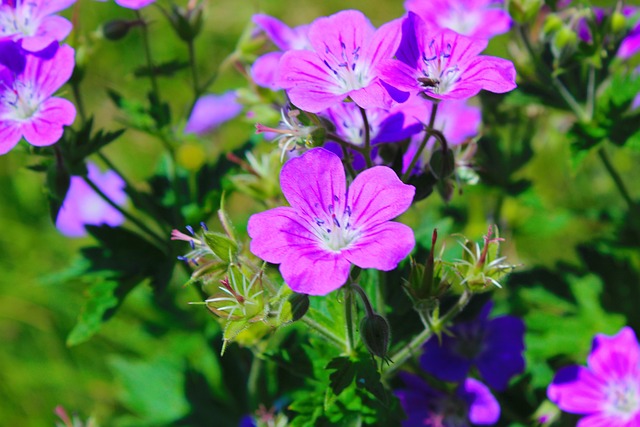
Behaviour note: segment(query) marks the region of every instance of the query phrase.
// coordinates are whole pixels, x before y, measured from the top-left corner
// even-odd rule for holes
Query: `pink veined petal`
[[[353,227],[364,230],[394,218],[405,212],[411,205],[415,192],[415,187],[403,183],[392,169],[382,166],[376,166],[361,173],[355,178],[349,189],[348,198],[348,205],[351,210],[351,217],[353,221]]]
[[[6,154],[17,145],[23,135],[20,131],[20,127],[18,123],[11,121],[4,121],[0,120],[0,155]]]
[[[38,93],[43,97],[50,96],[69,80],[75,66],[74,51],[71,47],[64,45],[59,48],[53,58],[49,60],[44,60],[33,55],[28,55],[24,74],[20,79],[27,82],[33,82],[38,89]]]
[[[316,248],[318,251],[318,238],[313,234],[293,208],[287,207],[280,207],[252,215],[249,220],[247,230],[251,238],[250,251],[255,255],[268,262],[278,264],[291,259],[294,263],[300,250]]]
[[[378,108],[389,109],[394,103],[389,91],[383,87],[381,81],[377,81],[364,88],[349,92],[349,95],[354,102],[359,106],[365,109]]]
[[[447,61],[447,66],[453,66],[457,65],[462,66],[471,59],[472,59],[485,49],[488,43],[486,40],[470,38],[459,34],[452,30],[446,29],[441,29],[434,35],[427,33],[417,34],[419,49],[428,56],[427,57],[449,52],[451,53]]]
[[[363,52],[363,59],[370,67],[374,67],[382,61],[392,59],[396,52],[400,43],[402,34],[401,33],[402,19],[396,19],[383,25],[376,30]]]
[[[63,125],[69,125],[73,123],[76,112],[75,107],[70,101],[60,98],[50,98],[42,103],[38,112],[28,121],[23,122],[21,127],[25,139],[31,144],[35,146],[45,146],[50,145],[56,142],[62,137],[63,131]]]
[[[412,229],[406,225],[396,222],[386,222],[364,230],[362,235],[349,247],[341,252],[348,261],[362,268],[372,268],[384,271],[389,271],[397,267],[398,263],[404,259],[411,251],[415,245],[415,239]]]
[[[488,39],[494,36],[508,32],[512,25],[512,20],[508,12],[502,9],[496,9],[485,10],[482,15],[483,22],[477,26],[471,35],[474,37]]]
[[[269,38],[276,46],[280,50],[285,51],[292,48],[292,42],[297,37],[292,29],[281,21],[271,16],[264,14],[258,14],[253,16],[252,21],[264,31]]]
[[[331,62],[342,62],[341,54],[344,48],[346,53],[350,54],[358,48],[363,49],[365,44],[373,36],[375,29],[371,23],[362,12],[355,10],[344,10],[328,17],[322,17],[315,20],[311,25],[309,31],[309,40],[314,50],[320,55]],[[332,61],[331,54],[325,54],[328,50],[337,57]]]
[[[420,89],[417,78],[419,74],[417,70],[412,68],[398,60],[390,60],[384,61],[378,66],[378,74],[383,81],[395,89],[413,94],[420,92]],[[394,99],[399,102],[403,102],[395,96]],[[389,94],[393,96],[393,92]]]
[[[221,94],[212,94],[204,95],[199,98],[194,106],[184,130],[187,133],[194,133],[200,135],[209,132],[235,117],[241,112],[243,107],[237,100],[237,96],[234,90]]]
[[[154,0],[115,0],[116,4],[117,4],[122,7],[134,10],[137,10],[143,8],[152,3],[156,1]]]
[[[285,163],[280,176],[280,181],[283,193],[289,204],[302,215],[310,219],[326,217],[326,213],[333,212],[344,212],[345,204],[346,189],[345,174],[340,158],[336,155],[323,148],[315,148],[296,158],[291,159]]]
[[[468,416],[470,421],[474,424],[481,425],[493,425],[499,420],[501,411],[499,403],[492,394],[488,387],[479,381],[471,378],[467,378],[464,383],[464,396],[471,399],[469,403],[469,412]]]
[[[602,407],[606,402],[606,396],[603,389],[606,385],[603,380],[597,377],[589,370],[581,366],[570,366],[564,368],[557,372],[552,383],[548,386],[547,393],[548,398],[564,411],[579,414],[590,414],[602,411]]]
[[[601,377],[614,379],[619,378],[623,378],[629,375],[638,372],[640,361],[640,348],[634,331],[628,327],[624,327],[618,334],[612,337],[600,334],[595,336],[592,351],[588,358],[588,364],[591,370],[597,375]]]
[[[69,7],[74,4],[76,0],[48,0],[42,2],[42,6],[40,10],[43,15],[49,15],[63,10]]]
[[[282,52],[271,52],[257,58],[253,65],[252,65],[250,74],[256,84],[260,86],[269,88],[273,90],[277,90],[280,89],[278,82],[279,78],[278,76],[279,62],[283,54]]]
[[[350,269],[351,264],[339,253],[318,250],[317,248],[310,248],[306,251],[298,251],[296,258],[287,260],[280,265],[280,271],[285,281],[294,292],[302,293],[312,295],[325,295],[334,290],[337,289],[346,283]]]
[[[43,19],[38,29],[38,35],[43,36],[47,36],[52,39],[49,43],[53,40],[62,41],[69,35],[73,27],[70,21],[62,17],[55,15],[49,16]],[[42,50],[40,49],[27,49],[33,51]],[[41,48],[47,47],[46,45]]]
[[[636,427],[638,424],[630,424],[608,414],[604,413],[598,413],[584,417],[577,422],[576,427]]]
[[[516,73],[515,68],[512,62],[501,58],[489,56],[480,56],[473,60],[463,74],[462,78],[468,81],[472,81],[476,84],[481,85],[482,89],[497,93],[503,93],[515,89],[516,85],[515,81]]]

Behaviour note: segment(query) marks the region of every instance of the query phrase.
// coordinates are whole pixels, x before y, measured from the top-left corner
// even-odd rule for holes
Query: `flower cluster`
[[[71,76],[75,63],[73,49],[65,45],[59,47],[59,43],[68,35],[72,27],[69,21],[55,14],[71,5],[74,1],[64,0],[52,0],[37,2],[13,1],[0,3],[0,154],[8,153],[22,138],[34,146],[46,146],[57,142],[62,136],[63,126],[73,124],[76,112],[72,102],[52,96]]]

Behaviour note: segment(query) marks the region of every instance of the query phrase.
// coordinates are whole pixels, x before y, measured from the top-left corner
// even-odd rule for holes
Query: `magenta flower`
[[[280,70],[278,85],[286,90],[293,104],[306,111],[317,113],[338,103],[349,97],[359,106],[363,108],[381,107],[385,108],[391,105],[391,100],[377,74],[376,66],[383,60],[392,58],[400,40],[399,20],[388,23],[376,30],[370,22],[359,10],[345,10],[328,17],[319,18],[311,24],[308,35],[313,51],[301,50],[288,51],[282,57],[279,64]]]
[[[406,211],[412,202],[415,191],[414,187],[403,184],[390,168],[377,166],[360,173],[347,190],[345,180],[345,172],[338,156],[322,148],[315,148],[285,163],[280,176],[282,190],[291,207],[280,207],[256,214],[249,219],[248,234],[252,238],[250,249],[252,253],[270,263],[280,264],[280,271],[286,283],[296,292],[314,295],[324,295],[342,286],[347,280],[351,264],[364,268],[372,268],[385,271],[393,270],[402,259],[408,255],[415,243],[412,231],[407,225],[389,221]]]
[[[403,22],[402,29],[402,42],[396,54],[398,60],[388,60],[380,65],[380,78],[398,90],[414,94],[422,93],[436,99],[466,99],[475,95],[482,89],[497,93],[509,92],[515,88],[515,69],[512,62],[501,58],[479,55],[487,46],[486,40],[468,38],[447,29],[434,30],[430,28],[415,14],[410,12]],[[399,102],[405,101],[392,92],[389,93]]]
[[[407,373],[399,373],[406,387],[395,391],[407,416],[406,420],[402,422],[403,427],[429,426],[456,427],[468,427],[472,425],[493,425],[499,420],[501,411],[499,403],[484,384],[472,378],[468,378],[462,382],[452,394],[442,392],[432,388],[418,376]]]
[[[4,154],[11,150],[23,137],[31,144],[35,146],[46,146],[57,142],[63,134],[63,126],[72,124],[76,113],[74,105],[68,100],[51,96],[70,78],[74,65],[74,50],[68,46],[61,46],[51,60],[45,60],[33,55],[27,55],[25,68],[21,74],[17,74],[7,68],[0,67],[0,154]]]
[[[80,237],[86,235],[85,225],[99,225],[104,224],[114,227],[121,225],[124,221],[123,215],[100,197],[81,177],[73,176],[65,199],[56,220],[56,226],[61,233],[70,237]],[[118,205],[122,205],[128,200],[124,190],[125,184],[121,177],[111,170],[101,173],[98,167],[91,163],[87,163],[88,177],[105,194]]]
[[[594,338],[592,350],[587,360],[588,367],[578,366],[569,366],[559,370],[547,390],[548,398],[562,410],[570,413],[587,415],[578,422],[577,427],[635,427],[640,425],[640,349],[634,330],[625,326],[618,334],[612,337],[600,334]]]
[[[63,40],[70,32],[72,28],[71,22],[64,18],[54,14],[69,7],[76,0],[0,0],[0,39],[7,38],[15,41],[22,40],[21,47],[29,52],[38,52],[48,47],[51,43]]]
[[[259,14],[253,16],[253,22],[264,31],[267,36],[280,51],[275,52],[271,52],[261,56],[254,63],[251,69],[251,75],[255,83],[261,86],[270,88],[274,90],[280,89],[277,83],[278,78],[279,61],[285,51],[292,50],[308,50],[312,49],[311,45],[308,38],[308,25],[304,25],[293,28],[289,27],[281,21],[268,15]]]
[[[194,106],[184,130],[185,133],[194,133],[200,135],[208,132],[218,127],[223,123],[232,119],[238,115],[242,110],[243,106],[237,102],[237,96],[235,91],[229,91],[221,95],[210,94],[200,97]]]
[[[134,10],[138,10],[143,8],[155,2],[155,0],[115,0],[116,4],[117,4],[122,7]]]
[[[466,36],[488,39],[496,35],[509,31],[512,21],[504,6],[502,1],[486,0],[406,0],[405,8],[421,17],[428,25],[437,28],[447,28]]]

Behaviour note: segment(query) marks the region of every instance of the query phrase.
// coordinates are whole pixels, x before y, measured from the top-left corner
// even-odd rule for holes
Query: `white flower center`
[[[606,409],[609,414],[619,417],[626,421],[631,420],[640,410],[640,384],[637,378],[628,377],[623,379],[610,382],[605,390],[606,398]]]
[[[447,14],[442,14],[437,20],[439,25],[444,28],[448,28],[455,31],[460,34],[465,35],[471,35],[479,24],[480,22],[480,15],[477,10],[470,10],[467,8],[451,6],[452,7]]]
[[[325,43],[325,51],[326,59],[324,59],[324,65],[328,68],[329,72],[339,84],[344,93],[366,87],[370,83],[370,79],[367,74],[367,69],[359,61],[361,48],[359,46],[351,51],[348,50],[345,44],[341,41],[341,51],[337,56]]]
[[[438,94],[443,94],[452,90],[460,79],[462,73],[457,65],[449,66],[448,62],[451,55],[452,46],[448,44],[445,50],[428,57],[426,53],[423,53],[423,60],[424,66],[422,70],[423,77],[419,77],[418,81],[425,90],[427,92]],[[429,46],[429,50],[433,53],[433,46],[436,40],[432,40]]]
[[[16,0],[15,7],[11,3],[0,6],[0,36],[9,36],[17,34],[21,34],[25,36],[34,36],[40,25],[40,19],[36,16],[37,4],[33,2],[24,2],[20,0]]]
[[[319,239],[319,244],[324,249],[333,252],[338,252],[347,248],[360,237],[360,232],[352,227],[350,220],[351,213],[351,209],[348,205],[342,213],[334,212],[334,205],[328,205],[329,215],[324,218],[316,217],[312,219],[312,224],[314,233]]]
[[[12,87],[5,87],[4,91],[0,93],[0,103],[6,107],[5,119],[6,118],[18,121],[23,121],[31,119],[38,111],[42,101],[37,92],[31,84],[19,81],[15,81]]]

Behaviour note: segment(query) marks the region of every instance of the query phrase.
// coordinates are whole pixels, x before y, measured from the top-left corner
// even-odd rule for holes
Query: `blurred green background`
[[[179,313],[163,313],[157,306],[149,286],[138,287],[126,300],[120,312],[89,342],[70,348],[64,343],[86,299],[87,283],[66,278],[78,261],[77,249],[91,242],[89,238],[71,240],[59,234],[49,220],[42,176],[24,168],[33,162],[25,143],[0,159],[0,346],[0,424],[10,426],[53,426],[55,405],[59,405],[86,418],[91,414],[103,425],[164,425],[172,416],[183,413],[190,404],[181,392],[187,380],[180,375],[182,362],[206,372],[210,387],[224,378],[224,361],[203,347],[204,335],[216,335],[217,326],[200,307],[187,307],[186,302],[200,299],[193,290],[180,287],[184,277],[176,277],[168,296],[183,310]],[[531,135],[532,159],[516,176],[531,181],[531,188],[514,198],[486,185],[465,188],[464,194],[455,196],[451,206],[445,206],[437,196],[429,197],[408,215],[425,239],[437,224],[452,233],[459,232],[477,239],[496,218],[497,206],[509,261],[526,270],[563,264],[584,270],[586,261],[576,250],[577,245],[614,237],[611,217],[621,217],[626,207],[596,157],[591,155],[577,171],[571,167],[565,133],[568,125],[561,115],[537,116],[544,125]],[[115,89],[129,97],[142,100],[149,81],[133,77],[133,68],[142,65],[143,53],[139,31],[133,31],[123,40],[111,43],[95,35],[102,22],[118,18],[133,18],[133,13],[114,4],[82,0],[64,14],[70,18],[76,11],[81,28],[68,40],[85,50],[87,75],[82,85],[86,111],[95,116],[97,125],[113,131],[120,127],[118,112],[107,97],[106,88]],[[318,17],[349,8],[361,9],[376,26],[403,14],[402,1],[304,0],[278,1],[218,0],[207,3],[205,28],[196,43],[200,74],[209,76],[232,50],[254,12],[263,12],[276,16],[292,26],[307,23]],[[160,143],[132,129],[105,151],[135,183],[152,174],[162,149]],[[186,47],[176,38],[157,9],[150,5],[142,14],[152,21],[150,31],[155,60],[186,59]],[[186,69],[170,79],[161,79],[161,96],[170,100],[176,126],[184,125],[190,98],[190,75]],[[241,145],[254,129],[247,121],[237,120],[210,137],[206,148],[212,157],[222,149]],[[609,148],[614,163],[637,199],[640,174],[638,151]],[[224,71],[210,91],[218,92],[244,85],[243,78],[232,69]],[[492,40],[491,52],[508,56],[507,35]],[[218,425],[203,414],[203,421],[191,421],[191,425]],[[638,254],[629,256],[638,265]],[[449,212],[453,221],[442,216]],[[70,89],[64,94],[71,99]]]

